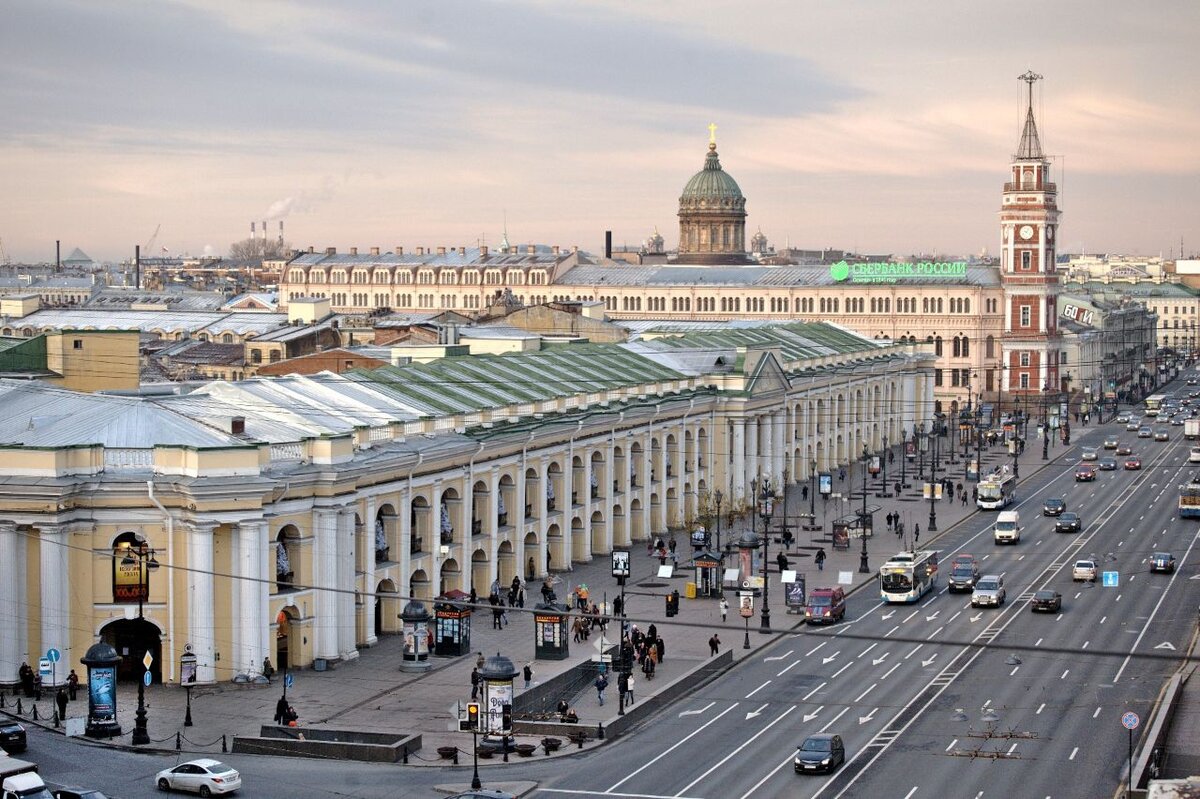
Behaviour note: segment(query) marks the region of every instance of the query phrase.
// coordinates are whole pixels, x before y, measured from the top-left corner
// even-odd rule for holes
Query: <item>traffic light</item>
[[[503,704],[501,716],[502,718],[502,732],[508,732],[512,730],[512,725],[513,717],[511,704]]]
[[[468,731],[477,730],[479,725],[479,704],[475,702],[467,703],[467,715],[465,719],[460,719],[460,731]]]
[[[666,595],[666,617],[672,617],[678,614],[678,592],[673,592],[670,594]]]

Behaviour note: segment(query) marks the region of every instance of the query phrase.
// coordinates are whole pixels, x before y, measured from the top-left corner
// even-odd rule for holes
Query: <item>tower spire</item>
[[[1043,159],[1043,154],[1037,129],[1032,106],[1032,89],[1035,82],[1044,78],[1031,70],[1023,74],[1018,79],[1027,83],[1027,111],[1023,130],[1016,157],[1020,159]]]

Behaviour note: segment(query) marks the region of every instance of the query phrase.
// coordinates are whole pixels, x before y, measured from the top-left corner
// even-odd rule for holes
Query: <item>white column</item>
[[[400,553],[392,553],[392,557],[400,563],[397,585],[402,596],[412,596],[411,574],[412,556],[412,545],[416,532],[412,526],[412,495],[406,485],[403,495],[398,504],[399,519],[398,523],[400,532],[397,538]],[[428,542],[422,542],[423,547],[433,547],[437,535],[431,535]],[[370,587],[374,591],[378,583],[377,579]],[[389,619],[389,624],[393,624]]]
[[[785,434],[787,423],[786,413],[778,410],[773,416],[772,433],[773,437],[772,448],[774,457],[772,467],[774,476],[773,483],[779,486],[781,491],[787,487],[783,485],[783,473],[787,462]]]
[[[923,404],[921,410],[922,421],[926,423],[927,429],[931,429],[930,425],[932,424],[934,411],[934,381],[931,376],[925,374],[924,379],[925,392]]]
[[[266,635],[272,620],[267,617],[269,584],[266,580],[267,525],[264,520],[239,521],[237,528],[237,570],[240,597],[238,618],[241,635],[235,672],[253,675],[261,673],[263,660],[266,656]]]
[[[40,581],[41,621],[41,643],[40,650],[43,654],[51,648],[64,652],[70,648],[69,622],[69,600],[68,587],[70,583],[68,568],[67,532],[64,525],[54,524],[39,524]],[[58,685],[64,682],[67,669],[58,669]]]
[[[363,563],[363,595],[366,608],[364,612],[366,619],[364,644],[369,647],[377,643],[374,621],[375,617],[375,604],[380,600],[374,595],[378,581],[375,564],[375,521],[378,510],[376,497],[364,497],[365,529],[356,541],[356,563]],[[389,559],[399,560],[399,552],[389,552]],[[405,543],[396,536],[396,548],[402,548]],[[356,564],[355,582],[359,579]],[[393,530],[385,530],[385,534],[390,534]]]
[[[774,485],[776,482],[773,469],[774,459],[774,438],[773,434],[774,420],[773,415],[768,413],[760,417],[759,425],[760,437],[759,450],[760,454],[757,471]]]
[[[215,682],[215,666],[214,662],[215,642],[213,556],[213,538],[216,522],[200,521],[189,524],[187,531],[187,581],[188,637],[184,643],[190,643],[196,656],[197,671],[196,678],[197,683],[209,684]]]
[[[745,497],[746,468],[745,457],[745,437],[744,420],[735,417],[732,421],[732,432],[730,444],[732,459],[727,482],[733,495],[729,499],[731,509],[739,507],[744,503]]]
[[[342,506],[338,512],[338,531],[336,545],[337,629],[339,657],[344,660],[357,657],[357,624],[354,575],[356,531],[354,506]]]
[[[745,421],[746,463],[747,469],[740,477],[743,483],[742,496],[751,496],[751,506],[755,500],[749,487],[750,481],[756,478],[761,470],[759,459],[759,424],[756,417],[748,417]]]
[[[14,522],[0,521],[0,683],[17,683],[19,666],[24,659],[26,647],[21,638],[19,621],[25,610],[21,598],[25,591],[25,573],[22,564],[20,540]]]
[[[315,657],[333,660],[338,658],[337,615],[336,593],[332,589],[336,588],[336,568],[337,510],[333,508],[316,508],[314,513],[313,579],[314,589],[314,617],[313,628]],[[436,580],[438,575],[432,573],[431,579]]]
[[[1012,296],[1006,294],[1004,301],[1005,310],[1004,314],[1003,327],[1004,332],[1008,333],[1012,333],[1012,326],[1011,322],[1012,318]]]

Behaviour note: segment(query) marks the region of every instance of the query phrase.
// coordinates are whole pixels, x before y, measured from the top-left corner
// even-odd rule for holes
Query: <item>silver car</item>
[[[976,582],[971,598],[971,607],[987,606],[998,607],[1002,605],[1006,598],[1003,577],[999,575],[985,575]]]

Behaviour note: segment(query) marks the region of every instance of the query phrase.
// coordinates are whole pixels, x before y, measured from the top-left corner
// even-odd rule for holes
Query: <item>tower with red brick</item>
[[[1002,388],[1011,403],[1024,401],[1028,408],[1047,395],[1054,396],[1059,390],[1062,343],[1057,324],[1057,301],[1060,285],[1055,270],[1058,221],[1057,187],[1050,179],[1050,163],[1042,150],[1032,106],[1032,86],[1042,76],[1029,72],[1020,77],[1029,85],[1027,111],[1017,152],[1012,159],[1010,175],[1004,187],[1000,217],[1002,232],[1001,265],[1001,283],[1004,290],[1004,334],[1002,342]]]

